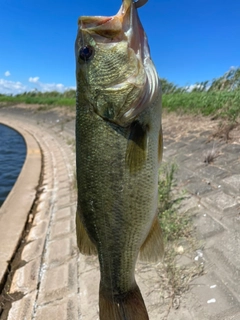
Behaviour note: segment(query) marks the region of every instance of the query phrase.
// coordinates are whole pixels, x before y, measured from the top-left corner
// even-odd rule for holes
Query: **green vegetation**
[[[46,107],[41,107],[40,110],[44,110],[49,109],[49,107],[63,106],[75,108],[75,98],[76,94],[75,90],[70,90],[63,93],[62,93],[55,91],[51,92],[47,92],[43,93],[36,90],[31,92],[26,92],[22,94],[18,94],[14,96],[12,95],[4,95],[0,94],[0,105],[4,103],[5,104],[10,104],[10,105],[19,103],[34,104],[40,105]]]
[[[240,68],[232,68],[219,78],[198,83],[189,87],[179,87],[165,79],[161,79],[163,96],[163,109],[169,112],[176,112],[179,114],[189,113],[195,115],[201,114],[201,115],[224,119],[224,118],[233,122],[240,116]],[[39,110],[46,110],[53,107],[60,106],[64,106],[74,108],[75,104],[75,98],[76,94],[75,90],[70,90],[63,93],[55,92],[47,92],[43,93],[36,90],[31,92],[27,92],[13,96],[14,95],[4,95],[0,94],[0,105],[10,105],[19,103],[34,104],[42,105]]]
[[[211,116],[215,118],[225,118],[234,122],[240,115],[240,68],[232,68],[219,78],[198,83],[190,87],[178,87],[172,83],[168,82],[166,79],[162,79],[163,103],[163,108],[169,112],[173,111],[182,114],[182,113],[201,114],[205,116]]]
[[[178,208],[181,204],[181,202],[184,198],[184,194],[173,197],[174,181],[174,175],[177,169],[176,164],[165,164],[163,163],[160,168],[159,175],[159,186],[158,190],[159,198],[159,218],[161,226],[163,231],[164,237],[166,243],[171,242],[177,241],[182,238],[188,238],[191,233],[191,224],[190,217],[186,214],[179,214]]]
[[[172,189],[174,185],[174,174],[177,169],[174,164],[168,165],[163,164],[160,169],[159,186],[158,192],[159,196],[159,217],[165,240],[165,242],[178,240],[182,237],[188,236],[189,232],[190,221],[189,217],[183,214],[179,214],[177,208],[183,198],[184,197],[178,197],[177,199],[173,199],[172,193]]]
[[[198,91],[189,92],[175,93],[163,95],[163,108],[169,112],[173,111],[179,114],[186,113],[196,115],[200,114],[206,116],[211,116],[215,118],[225,118],[229,120],[235,121],[240,115],[240,90],[227,92],[229,91],[197,92]]]
[[[158,267],[159,276],[161,277],[160,286],[161,297],[163,301],[167,298],[170,299],[169,310],[173,307],[178,308],[179,306],[182,293],[189,289],[189,285],[192,279],[202,274],[204,270],[204,265],[193,260],[193,256],[199,247],[199,244],[195,237],[191,219],[191,215],[187,212],[180,210],[181,204],[186,195],[174,192],[174,175],[177,169],[174,164],[162,164],[159,174],[159,219],[163,232],[165,243],[165,254],[163,262]]]

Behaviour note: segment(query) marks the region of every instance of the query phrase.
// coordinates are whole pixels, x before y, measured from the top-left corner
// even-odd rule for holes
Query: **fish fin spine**
[[[139,288],[136,283],[130,291],[124,294],[112,295],[108,292],[108,293],[104,290],[100,282],[99,303],[99,310],[100,320],[149,320],[149,318],[146,307]]]
[[[157,262],[161,260],[163,258],[164,252],[164,243],[163,234],[158,217],[157,215],[154,220],[151,228],[147,237],[142,245],[140,249],[139,259],[143,261],[153,262]]]
[[[97,255],[97,251],[96,247],[90,239],[84,226],[80,218],[80,214],[78,210],[77,209],[76,216],[76,228],[77,244],[81,253],[85,255]]]

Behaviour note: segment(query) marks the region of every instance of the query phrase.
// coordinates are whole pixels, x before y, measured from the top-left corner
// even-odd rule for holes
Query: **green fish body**
[[[149,319],[140,291],[136,283],[134,274],[137,258],[149,261],[157,261],[163,256],[163,244],[161,230],[157,216],[158,190],[158,170],[162,154],[161,103],[160,85],[156,71],[150,57],[146,36],[138,17],[137,10],[133,2],[126,0],[117,15],[112,17],[80,17],[76,45],[77,108],[76,113],[76,146],[78,197],[78,208],[76,220],[78,246],[82,254],[98,254],[101,275],[99,301],[100,320],[144,320]]]

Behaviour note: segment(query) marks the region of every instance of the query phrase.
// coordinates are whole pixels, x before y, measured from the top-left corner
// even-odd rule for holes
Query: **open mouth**
[[[108,38],[119,41],[122,35],[131,28],[131,17],[134,11],[136,11],[135,6],[132,0],[124,0],[120,9],[116,15],[108,17],[98,16],[95,17],[87,16],[80,17],[78,23],[81,30],[88,32],[92,35],[96,34],[103,37]]]
[[[94,29],[100,27],[104,25],[113,19],[113,17],[100,17],[102,16],[96,17],[86,16],[84,17],[80,17],[79,22],[79,26],[83,29]]]
[[[78,22],[80,30],[83,32],[89,33],[97,42],[104,43],[110,43],[119,42],[123,40],[127,41],[129,43],[129,47],[133,49],[140,59],[143,58],[143,54],[144,48],[146,44],[145,33],[139,18],[136,6],[133,0],[124,0],[117,14],[113,16],[108,17],[100,16],[90,17],[92,16],[86,16],[80,17]]]

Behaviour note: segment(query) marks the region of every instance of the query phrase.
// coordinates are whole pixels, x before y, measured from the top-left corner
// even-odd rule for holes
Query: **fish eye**
[[[79,52],[79,58],[84,61],[88,61],[91,57],[92,59],[93,53],[94,55],[94,51],[93,47],[92,47],[88,45],[83,47],[82,47]]]

